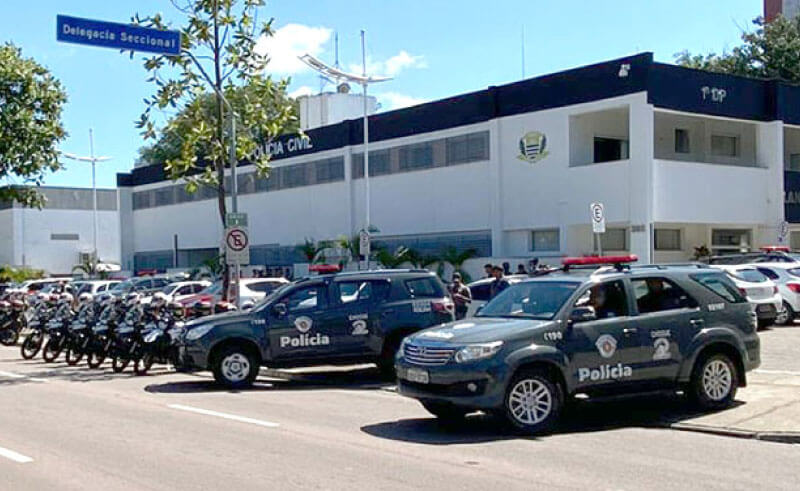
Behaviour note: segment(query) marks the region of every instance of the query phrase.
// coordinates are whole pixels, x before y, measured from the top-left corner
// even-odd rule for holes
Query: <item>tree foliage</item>
[[[9,178],[19,185],[0,187],[0,201],[15,200],[26,206],[43,206],[44,198],[36,192],[35,187],[41,185],[46,174],[59,169],[57,144],[67,136],[61,122],[62,109],[67,100],[67,96],[60,82],[45,68],[29,58],[23,58],[20,49],[9,43],[0,47],[0,178]]]
[[[265,72],[269,59],[255,50],[259,37],[273,35],[272,20],[259,24],[258,13],[265,0],[173,0],[172,4],[186,16],[186,23],[182,28],[182,51],[180,55],[157,55],[144,57],[144,67],[150,74],[148,80],[156,86],[154,94],[144,100],[145,109],[137,123],[145,139],[157,140],[159,132],[162,136],[161,145],[157,143],[152,152],[145,152],[144,158],[163,159],[166,174],[173,180],[185,178],[188,192],[195,192],[200,184],[216,187],[218,196],[218,210],[222,221],[226,213],[224,172],[228,158],[228,140],[225,108],[221,93],[234,109],[236,120],[236,160],[248,158],[262,177],[267,175],[269,155],[265,152],[253,154],[259,143],[270,140],[285,132],[286,128],[296,121],[296,110],[286,96],[287,80],[273,81]],[[168,29],[167,25],[160,14],[142,17],[137,14],[132,19],[133,24],[158,29]],[[159,130],[158,116],[162,111],[176,111]]]
[[[676,55],[676,62],[682,66],[716,72],[769,79],[776,79],[794,83],[800,83],[800,17],[789,19],[779,16],[767,24],[762,17],[754,19],[753,23],[756,27],[755,31],[742,33],[742,45],[722,54],[710,53],[706,55],[691,54],[687,50]]]

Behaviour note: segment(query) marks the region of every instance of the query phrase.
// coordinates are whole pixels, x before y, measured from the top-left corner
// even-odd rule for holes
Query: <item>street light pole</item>
[[[97,157],[94,155],[93,134],[93,129],[89,128],[90,152],[90,156],[80,156],[66,152],[58,152],[63,156],[71,160],[86,162],[90,162],[92,166],[92,181],[93,203],[93,235],[92,268],[92,273],[96,273],[98,256],[97,238],[98,234],[97,199],[96,172],[96,163],[110,160],[112,158],[105,156]]]

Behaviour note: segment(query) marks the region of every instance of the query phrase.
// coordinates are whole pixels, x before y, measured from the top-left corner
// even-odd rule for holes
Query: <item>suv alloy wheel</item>
[[[212,364],[212,369],[216,382],[229,388],[236,389],[251,387],[259,371],[259,361],[252,353],[243,346],[239,345],[234,345],[223,349],[215,358]]]
[[[734,399],[738,386],[738,376],[736,367],[729,357],[722,353],[715,353],[701,357],[696,365],[692,374],[691,385],[691,395],[695,403],[703,409],[722,409],[730,406]]]
[[[517,430],[529,434],[536,434],[548,431],[558,419],[563,405],[563,396],[560,387],[545,371],[532,369],[525,369],[516,374],[509,384],[504,401],[503,412],[507,421]]]

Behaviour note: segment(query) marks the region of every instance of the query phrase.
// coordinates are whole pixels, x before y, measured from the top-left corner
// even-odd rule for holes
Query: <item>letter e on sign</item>
[[[601,203],[592,203],[590,206],[590,210],[593,233],[605,233],[606,230],[605,223],[604,205]]]

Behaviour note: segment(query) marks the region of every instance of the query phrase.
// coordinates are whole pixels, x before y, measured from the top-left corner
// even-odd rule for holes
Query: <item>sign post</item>
[[[593,234],[597,245],[598,254],[602,256],[602,251],[601,234],[605,233],[606,229],[604,209],[604,205],[598,202],[590,204],[590,210]]]
[[[366,265],[366,269],[369,270],[370,264],[371,243],[370,236],[368,231],[362,229],[359,234],[359,254],[365,257]]]
[[[233,284],[233,296],[235,305],[240,309],[239,287],[241,266],[249,264],[250,253],[249,248],[250,244],[247,226],[247,214],[243,213],[228,213],[226,216],[226,225],[224,237],[226,265],[234,267]]]
[[[779,235],[778,239],[779,243],[783,243],[786,239],[789,234],[789,224],[787,221],[783,221],[780,226]]]

